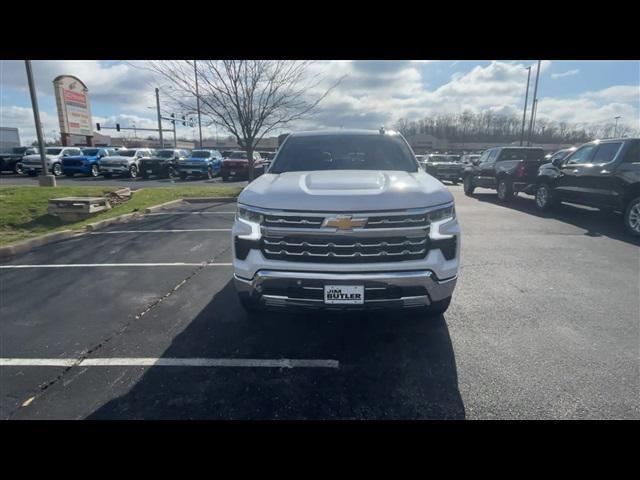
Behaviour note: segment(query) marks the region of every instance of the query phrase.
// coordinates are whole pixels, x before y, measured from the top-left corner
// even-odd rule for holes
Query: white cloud
[[[400,118],[418,119],[432,114],[461,112],[465,110],[520,114],[527,80],[527,67],[532,65],[532,80],[538,63],[495,61],[485,65],[477,65],[469,71],[454,73],[447,82],[436,88],[428,88],[427,82],[434,83],[429,76],[433,69],[428,61],[317,61],[310,66],[310,73],[325,77],[321,84],[308,90],[311,95],[317,95],[342,77],[342,82],[327,96],[313,117],[289,126],[286,130],[304,128],[377,128],[381,125],[390,125]],[[136,67],[144,66],[144,61],[121,64],[91,61],[33,61],[36,80],[41,94],[53,95],[52,79],[57,75],[65,73],[76,75],[88,84],[92,100],[111,105],[119,114],[108,118],[100,117],[94,107],[94,122],[109,123],[150,128],[156,128],[154,112],[146,108],[155,104],[153,89],[157,83],[152,73]],[[562,98],[545,96],[544,76],[539,88],[538,118],[581,123],[610,121],[615,115],[623,115],[622,121],[637,129],[640,98],[638,85],[613,85],[604,89]],[[21,133],[25,139],[34,131],[30,108],[6,106],[7,100],[3,100],[2,123],[25,128]],[[0,79],[3,86],[26,90],[24,63],[19,61],[0,61]],[[49,129],[57,129],[57,119],[54,112],[42,112]],[[180,127],[178,135],[192,137],[197,136],[197,129]],[[541,61],[541,73],[548,72],[553,65],[551,61]],[[215,127],[203,127],[203,136],[215,135]],[[551,74],[551,78],[572,75],[571,71]],[[217,135],[227,136],[220,127]]]
[[[576,75],[579,73],[579,69],[573,69],[565,72],[559,73],[554,73],[550,75],[552,79],[556,79],[571,76]]]

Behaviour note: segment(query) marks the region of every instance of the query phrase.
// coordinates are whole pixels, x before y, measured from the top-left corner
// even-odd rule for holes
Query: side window
[[[640,163],[640,141],[633,141],[627,150],[623,162],[628,163]]]
[[[484,152],[483,152],[478,161],[481,163],[485,162],[491,152],[492,151],[488,150]]]
[[[493,163],[495,160],[500,150],[494,149],[490,151],[489,152],[489,153],[485,159],[484,162],[487,163]]]
[[[596,149],[596,145],[587,145],[578,149],[569,157],[566,162],[567,165],[582,164],[590,163],[590,160],[595,149]]]
[[[603,164],[608,163],[614,160],[623,142],[612,142],[610,143],[606,143],[600,144],[596,150],[591,163],[596,164]]]

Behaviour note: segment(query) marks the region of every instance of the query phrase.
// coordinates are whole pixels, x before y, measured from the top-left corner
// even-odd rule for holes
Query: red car
[[[249,164],[247,154],[245,151],[232,151],[228,157],[223,159],[221,166],[220,174],[224,182],[228,181],[231,178],[239,178],[244,179],[248,178],[249,168]],[[254,176],[256,177],[264,173],[266,164],[259,152],[253,152],[254,162]]]

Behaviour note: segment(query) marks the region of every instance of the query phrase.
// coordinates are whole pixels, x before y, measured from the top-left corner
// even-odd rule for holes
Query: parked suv
[[[5,171],[10,171],[19,174],[23,173],[22,166],[22,159],[27,155],[36,154],[38,153],[38,149],[34,147],[25,147],[22,146],[18,147],[14,147],[0,154],[0,172]]]
[[[72,177],[77,173],[79,173],[95,177],[99,176],[99,162],[105,157],[116,156],[116,150],[109,148],[83,148],[80,156],[70,156],[63,158],[62,163],[63,172],[67,177]]]
[[[464,194],[471,195],[476,187],[483,187],[497,190],[499,201],[506,202],[510,200],[520,191],[527,193],[533,193],[536,178],[539,167],[545,162],[543,149],[530,147],[495,147],[485,151],[474,164],[465,166],[463,175]]]
[[[460,230],[456,219],[453,196],[442,184],[421,170],[409,145],[400,134],[388,131],[339,130],[335,131],[291,133],[284,141],[268,172],[249,184],[239,196],[237,213],[232,232],[234,279],[242,305],[251,313],[264,306],[348,309],[395,307],[425,308],[430,314],[441,314],[448,308],[457,279],[460,244]]]
[[[179,162],[185,160],[189,155],[188,151],[180,149],[164,149],[159,151],[152,157],[143,159],[140,163],[140,170],[142,178],[148,178],[153,175],[164,178],[170,178],[175,176],[176,169]]]
[[[462,176],[463,165],[460,161],[460,155],[436,154],[431,154],[426,156],[425,161],[425,171],[429,174],[440,180],[445,180],[450,181],[455,185],[461,180]]]
[[[114,175],[123,175],[132,178],[138,177],[140,170],[140,161],[153,155],[153,150],[146,148],[139,148],[137,149],[118,149],[115,155],[100,159],[99,166],[100,173],[106,178],[110,178]]]
[[[45,152],[48,171],[55,176],[59,176],[63,174],[62,163],[63,158],[71,156],[77,156],[82,154],[80,148],[72,147],[46,147]],[[22,166],[23,172],[31,176],[36,176],[38,172],[42,170],[41,158],[39,153],[25,156],[22,161]]]
[[[580,147],[564,159],[558,158],[540,168],[536,181],[535,199],[537,207],[542,210],[547,210],[562,201],[594,207],[609,211],[623,211],[625,225],[631,234],[640,236],[640,138],[629,139],[625,138],[590,142]]]
[[[222,156],[218,150],[194,150],[187,158],[178,162],[176,168],[177,172],[181,179],[186,179],[189,175],[204,176],[210,179],[220,172]]]
[[[244,151],[233,151],[229,156],[223,159],[220,173],[222,180],[226,182],[230,178],[238,179],[240,178],[244,179],[248,178],[249,170],[249,165],[247,153]],[[256,177],[264,173],[265,171],[266,165],[259,152],[255,151],[253,153],[254,165],[254,173]]]

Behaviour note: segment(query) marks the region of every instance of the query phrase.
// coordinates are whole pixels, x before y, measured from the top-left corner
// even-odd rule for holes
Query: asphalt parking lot
[[[94,177],[76,175],[71,178],[64,176],[56,177],[57,185],[66,186],[129,187],[133,190],[141,188],[182,186],[197,186],[220,185],[238,186],[247,184],[247,181],[227,182],[222,182],[221,177],[215,177],[211,179],[192,177],[182,180],[178,178],[172,178],[170,179],[153,177],[149,179],[121,177],[115,176],[108,179],[102,176]],[[0,185],[5,186],[19,186],[38,185],[38,178],[25,175],[19,175],[8,173],[4,173],[0,175]]]
[[[235,204],[184,204],[134,222],[49,245],[3,262],[0,271],[0,358],[0,416],[4,419],[487,419],[640,419],[640,244],[626,235],[620,221],[597,211],[564,206],[554,214],[537,214],[531,197],[521,196],[508,206],[499,205],[490,190],[478,189],[475,197],[465,197],[460,186],[451,186],[462,230],[462,267],[452,306],[443,317],[429,318],[407,313],[299,314],[266,314],[256,319],[247,317],[237,301],[231,280],[230,234]]]

